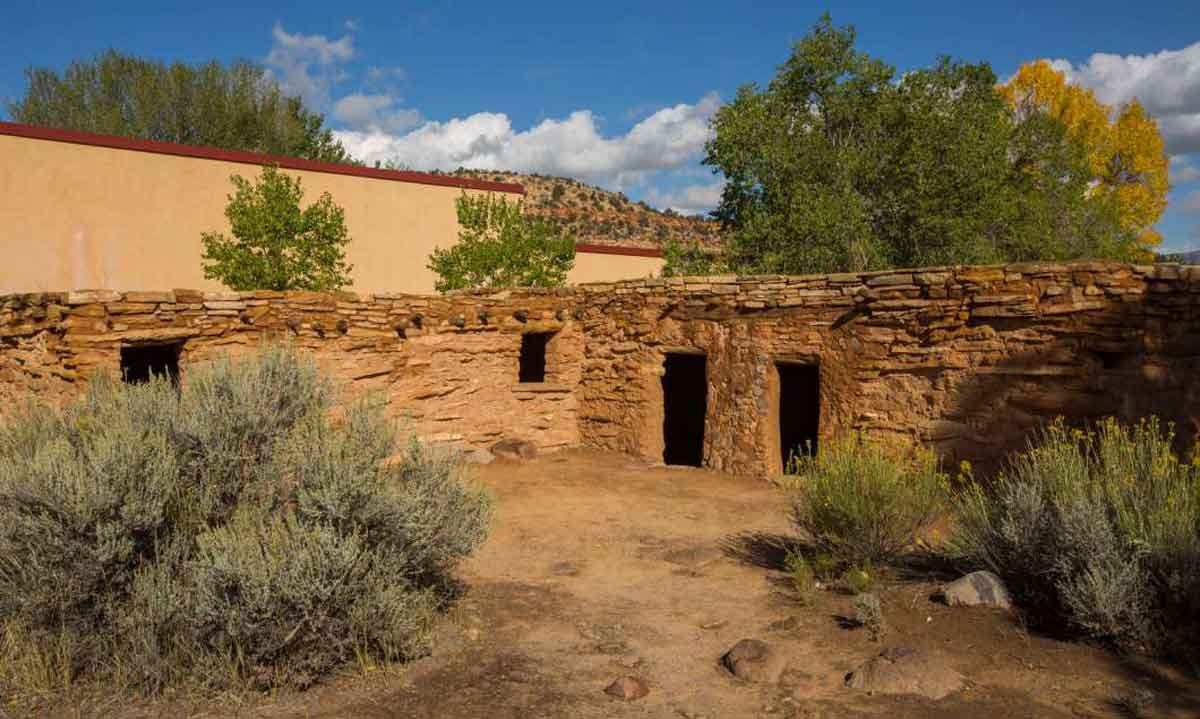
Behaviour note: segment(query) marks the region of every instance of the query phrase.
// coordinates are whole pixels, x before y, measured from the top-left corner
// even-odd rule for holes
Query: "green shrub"
[[[784,566],[796,597],[800,604],[805,605],[811,603],[812,599],[817,587],[817,578],[813,568],[803,554],[797,551],[789,551],[784,560]]]
[[[1064,621],[1078,633],[1126,646],[1147,646],[1170,635],[1194,637],[1200,587],[1200,475],[1195,467],[1180,462],[1172,452],[1173,432],[1153,419],[1126,427],[1110,419],[1089,430],[1069,429],[1060,420],[1040,433],[1026,451],[1012,458],[1004,472],[987,487],[972,485],[958,500],[959,526],[952,547],[957,557],[971,567],[986,568],[998,574],[1035,621],[1058,624]]]
[[[34,405],[0,430],[0,626],[5,628],[0,658],[20,657],[13,671],[0,671],[0,689],[37,696],[64,677],[105,678],[152,694],[172,686],[196,683],[216,687],[308,685],[347,659],[403,660],[425,650],[430,619],[449,597],[453,568],[484,540],[491,504],[483,492],[464,483],[459,460],[411,441],[403,445],[380,404],[360,401],[332,420],[333,390],[313,364],[287,347],[269,346],[245,361],[222,360],[190,369],[179,391],[163,378],[132,386],[97,377],[83,399],[61,411]]]
[[[881,603],[879,597],[872,593],[860,593],[855,596],[853,603],[855,614],[854,621],[867,631],[869,639],[873,642],[881,642],[886,635],[887,631]]]
[[[785,478],[784,486],[795,491],[792,515],[794,522],[813,544],[817,552],[829,554],[843,566],[851,566],[884,563],[893,560],[912,545],[919,534],[928,529],[946,509],[948,477],[937,469],[936,457],[921,449],[886,446],[857,433],[825,443],[817,457],[801,456],[792,465],[792,474]]]

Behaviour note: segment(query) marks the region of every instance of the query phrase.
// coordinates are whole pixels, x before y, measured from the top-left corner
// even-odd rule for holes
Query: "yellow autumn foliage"
[[[1064,74],[1044,60],[1023,64],[1014,77],[999,90],[1019,113],[1040,110],[1062,123],[1070,137],[1085,149],[1094,179],[1093,191],[1114,202],[1122,228],[1135,234],[1138,244],[1148,259],[1153,257],[1153,249],[1162,242],[1161,235],[1152,228],[1166,208],[1169,187],[1168,168],[1169,159],[1156,123],[1136,99],[1116,110],[1098,100],[1090,89],[1068,83]]]

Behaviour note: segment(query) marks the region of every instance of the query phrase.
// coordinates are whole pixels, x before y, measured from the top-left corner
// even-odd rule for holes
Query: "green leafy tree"
[[[766,89],[746,85],[714,117],[715,136],[707,145],[705,161],[728,180],[716,214],[729,232],[726,263],[738,272],[789,273],[852,271],[935,264],[1000,262],[1010,260],[1124,255],[1131,244],[1102,201],[1076,180],[1086,175],[1086,154],[1064,151],[1071,143],[1051,144],[1046,134],[1058,131],[1046,115],[1018,118],[997,88],[997,79],[989,66],[941,59],[933,66],[898,76],[894,68],[855,49],[854,28],[834,26],[827,15],[797,44]],[[1054,168],[1052,172],[1031,172],[1034,166]]]
[[[563,285],[575,259],[574,238],[546,220],[525,214],[522,203],[508,201],[502,197],[490,194],[469,195],[465,193],[456,200],[457,215],[460,228],[458,242],[450,248],[436,248],[430,257],[428,267],[440,277],[435,286],[441,292],[465,288],[550,287]]]
[[[728,270],[721,255],[717,250],[694,243],[684,243],[672,238],[663,247],[664,266],[662,272],[662,276],[699,276],[720,274]]]
[[[217,231],[202,234],[205,277],[219,280],[234,290],[256,289],[329,291],[351,284],[349,274],[352,267],[345,262],[345,247],[350,241],[344,221],[344,211],[334,203],[329,193],[323,193],[315,203],[301,209],[303,193],[300,181],[268,165],[255,183],[235,175],[231,179],[235,187],[225,211],[231,229],[232,239]]]
[[[27,68],[28,87],[24,97],[8,106],[10,116],[19,123],[243,151],[250,151],[338,163],[351,161],[345,149],[323,125],[323,115],[307,110],[299,98],[286,96],[261,66],[239,61],[227,66],[215,61],[193,65],[177,62],[170,65],[109,50],[88,61],[74,61],[60,74],[49,68]]]

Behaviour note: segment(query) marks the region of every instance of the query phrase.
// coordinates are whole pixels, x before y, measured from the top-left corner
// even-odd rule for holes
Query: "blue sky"
[[[938,54],[991,63],[1002,78],[1029,59],[1051,58],[1110,103],[1137,95],[1161,121],[1173,159],[1171,205],[1160,225],[1170,249],[1200,249],[1200,16],[1193,2],[962,3],[646,2],[629,3],[331,2],[248,8],[229,0],[176,6],[166,2],[50,3],[33,1],[5,10],[9,34],[0,48],[0,99],[18,98],[24,89],[23,69],[31,64],[57,68],[110,47],[165,60],[250,59],[264,63],[288,87],[324,112],[349,149],[367,160],[392,158],[415,169],[452,168],[461,164],[571,175],[684,211],[705,211],[719,193],[719,180],[699,164],[710,113],[743,83],[768,81],[796,38],[801,37],[827,8],[837,23],[857,26],[860,48],[903,69],[926,65]]]

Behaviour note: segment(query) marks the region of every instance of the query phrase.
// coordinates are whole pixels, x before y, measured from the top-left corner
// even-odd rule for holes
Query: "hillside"
[[[451,174],[498,182],[519,183],[525,187],[527,208],[534,214],[546,217],[568,229],[579,243],[649,248],[662,248],[672,239],[687,244],[698,243],[716,247],[720,241],[720,228],[717,222],[701,217],[686,217],[670,211],[659,211],[643,203],[631,201],[621,193],[609,191],[571,179],[534,174],[494,171],[458,170]]]

